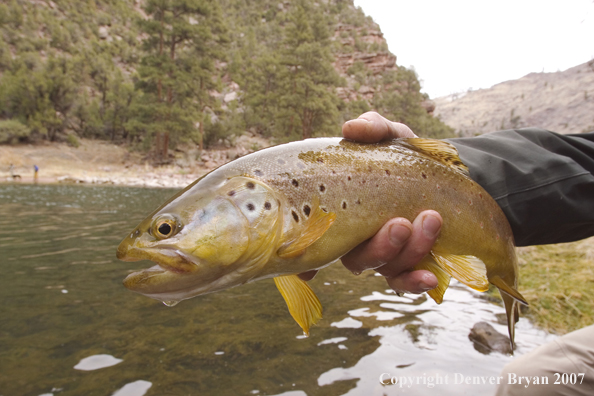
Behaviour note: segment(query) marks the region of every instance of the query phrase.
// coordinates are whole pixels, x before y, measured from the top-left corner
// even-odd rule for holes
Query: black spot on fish
[[[292,211],[292,215],[295,221],[295,222],[299,222],[299,217],[297,213],[293,210]]]
[[[424,173],[422,173],[422,176],[425,180],[427,177],[428,176]]]
[[[249,189],[253,189],[255,188],[255,184],[252,182],[248,182],[247,181],[246,186]]]
[[[342,204],[342,209],[346,209],[347,208],[347,204],[346,201],[343,201]]]
[[[297,187],[299,186],[299,182],[295,179],[291,179],[293,180],[291,181],[294,186]]]
[[[320,184],[319,188],[320,192],[324,193],[326,188],[324,184]]]
[[[328,213],[328,209],[324,207],[320,207],[322,208],[320,209],[326,213]]]
[[[233,190],[230,191],[226,194],[229,196],[234,196],[236,192]]]
[[[354,203],[358,204],[362,204],[361,203],[360,199],[356,199],[358,200]]]
[[[265,202],[264,206],[265,210],[270,210],[271,208],[271,203],[267,201],[268,202]]]
[[[254,172],[254,174],[257,176],[262,176],[263,174],[263,172],[261,170],[257,169]]]
[[[386,169],[385,171],[386,175],[390,176],[390,174],[391,174],[389,170]]]
[[[304,205],[303,210],[304,214],[309,217],[311,210],[310,206],[306,205]]]
[[[347,176],[347,180],[350,181],[351,181],[351,176]]]
[[[322,157],[318,157],[317,160],[317,162],[322,163],[324,163],[324,159]]]
[[[249,211],[254,211],[255,209],[255,207],[253,203],[248,203],[246,206]]]

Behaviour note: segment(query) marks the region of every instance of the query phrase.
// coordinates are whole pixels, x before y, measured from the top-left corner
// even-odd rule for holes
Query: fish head
[[[128,275],[123,284],[129,289],[162,301],[177,301],[243,284],[258,275],[274,250],[274,243],[280,234],[282,227],[280,216],[280,201],[273,190],[266,184],[248,177],[238,176],[226,179],[214,186],[210,183],[198,183],[171,200],[138,225],[121,243],[117,250],[117,257],[123,261],[152,260],[157,266]]]

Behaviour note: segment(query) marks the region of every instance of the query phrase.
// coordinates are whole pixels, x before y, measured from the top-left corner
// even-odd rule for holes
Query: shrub
[[[27,141],[32,131],[25,125],[16,120],[0,120],[0,144],[15,144]]]

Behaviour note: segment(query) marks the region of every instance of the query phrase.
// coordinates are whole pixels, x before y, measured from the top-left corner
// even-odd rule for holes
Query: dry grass
[[[526,315],[539,326],[551,332],[562,334],[590,325],[594,323],[594,238],[589,238],[578,242],[518,248],[518,255],[520,266],[520,290],[530,303]]]

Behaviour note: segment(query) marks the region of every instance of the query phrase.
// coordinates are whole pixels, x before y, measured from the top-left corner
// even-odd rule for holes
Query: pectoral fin
[[[456,279],[466,285],[478,291],[482,292],[487,291],[489,282],[487,278],[487,272],[485,264],[478,257],[467,255],[455,255],[434,251],[431,254],[434,259],[443,270]]]
[[[336,218],[336,214],[331,212],[327,213],[322,210],[319,205],[319,198],[315,195],[312,205],[312,210],[304,225],[303,229],[299,230],[300,232],[280,247],[277,252],[278,256],[282,258],[293,258],[302,255],[307,247],[308,247],[320,238],[328,229],[332,225]]]
[[[427,293],[437,304],[441,304],[443,300],[443,296],[449,285],[451,279],[450,275],[441,268],[434,260],[431,256],[427,256],[413,268],[416,270],[427,270],[433,273],[437,277],[438,281],[438,286],[433,289],[428,291]]]
[[[276,285],[286,302],[291,315],[303,330],[306,335],[309,335],[309,328],[316,323],[322,318],[322,306],[319,300],[313,291],[306,282],[302,280],[296,275],[274,277],[274,280]]]

